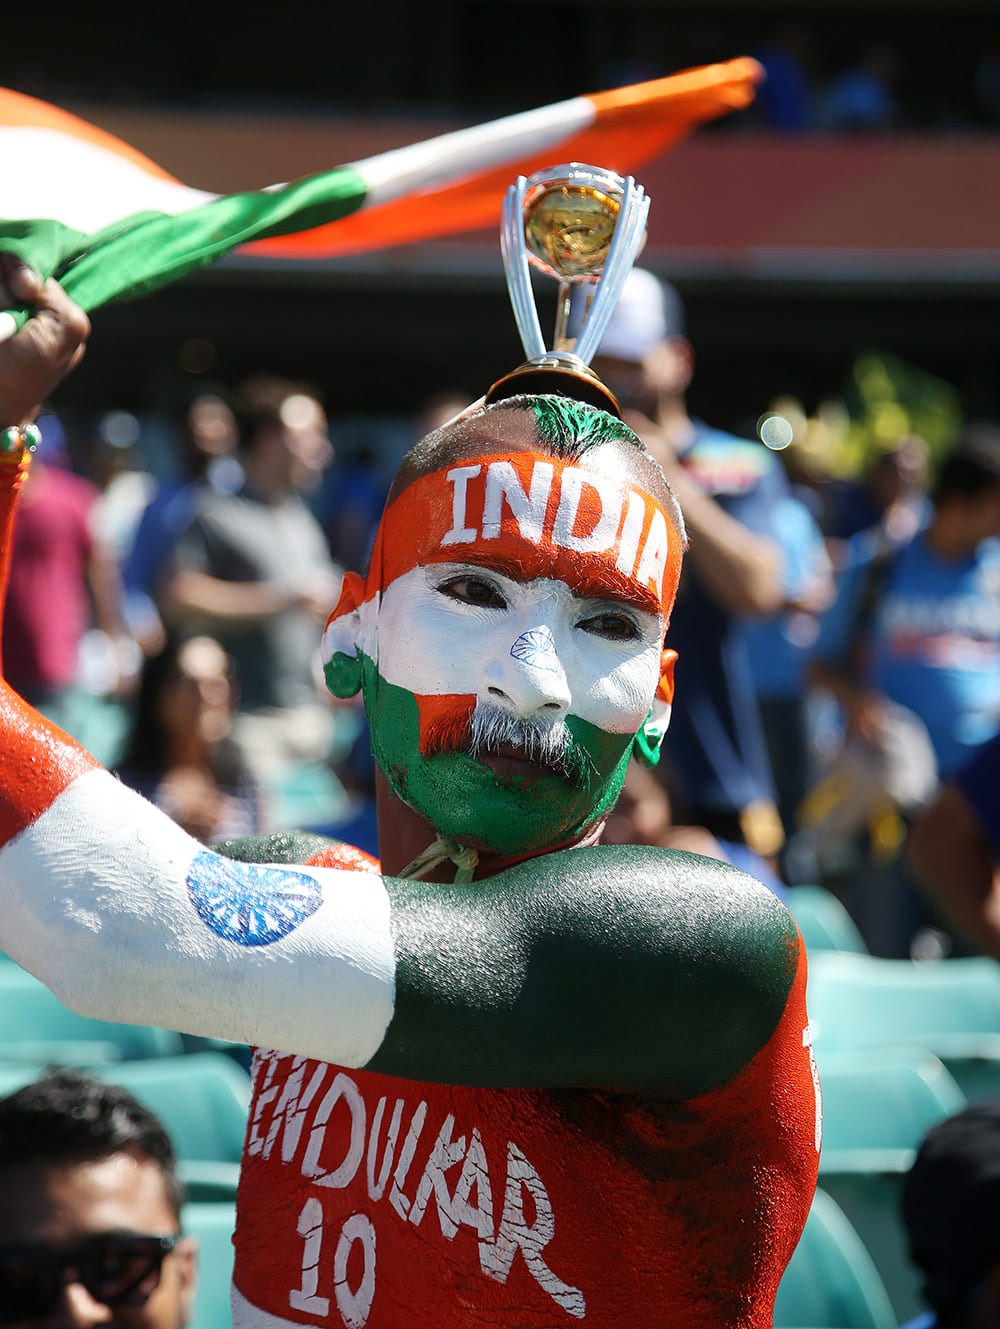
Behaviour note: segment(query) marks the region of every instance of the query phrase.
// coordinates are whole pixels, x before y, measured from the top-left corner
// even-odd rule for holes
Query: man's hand
[[[0,253],[0,309],[33,306],[32,316],[20,331],[0,345],[0,427],[23,424],[32,420],[48,395],[82,358],[90,331],[90,322],[87,316],[64,292],[55,279],[45,281],[13,254]]]

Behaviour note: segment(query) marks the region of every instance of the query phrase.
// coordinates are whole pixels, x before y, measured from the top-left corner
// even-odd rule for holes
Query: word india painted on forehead
[[[532,460],[526,489],[512,460],[497,460],[487,463],[482,508],[477,513],[470,502],[470,482],[482,474],[482,463],[455,467],[444,476],[452,488],[452,526],[441,538],[443,547],[497,539],[501,533],[505,503],[516,523],[521,537],[533,544],[547,543],[576,554],[616,552],[615,565],[618,571],[661,596],[669,552],[667,522],[662,510],[643,493],[589,469],[565,465],[558,476],[558,501],[549,504],[558,470],[552,461]]]
[[[288,1307],[321,1320],[331,1317],[331,1296],[346,1329],[363,1329],[376,1291],[377,1233],[371,1214],[356,1209],[335,1229],[326,1208],[336,1191],[351,1190],[353,1208],[363,1183],[369,1209],[378,1206],[386,1222],[422,1227],[433,1211],[441,1241],[453,1241],[461,1227],[469,1228],[477,1241],[481,1275],[505,1284],[519,1252],[538,1288],[572,1318],[584,1319],[587,1306],[582,1292],[561,1279],[547,1264],[543,1252],[555,1233],[555,1214],[546,1186],[533,1164],[515,1141],[507,1141],[505,1158],[491,1158],[478,1124],[457,1121],[452,1111],[433,1121],[426,1100],[381,1095],[372,1112],[354,1077],[333,1065],[258,1049],[254,1070],[259,1087],[247,1137],[246,1155],[297,1170],[311,1188],[294,1217],[298,1242],[282,1245],[282,1275],[288,1289]]]

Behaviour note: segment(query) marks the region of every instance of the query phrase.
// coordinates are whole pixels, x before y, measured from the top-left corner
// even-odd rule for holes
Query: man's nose
[[[45,1318],[46,1329],[93,1329],[97,1326],[111,1323],[113,1319],[113,1310],[102,1302],[94,1298],[82,1283],[68,1280],[51,1314]]]
[[[524,716],[542,713],[553,716],[563,715],[569,708],[571,700],[570,686],[551,631],[546,626],[537,626],[522,632],[513,642],[509,651],[491,660],[485,679],[485,695],[491,701]]]

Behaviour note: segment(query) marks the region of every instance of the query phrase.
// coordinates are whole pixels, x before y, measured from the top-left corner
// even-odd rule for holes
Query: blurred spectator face
[[[655,775],[649,770],[634,763],[629,765],[618,802],[608,818],[603,836],[603,843],[621,844],[662,845],[671,827],[672,815],[669,797]]]
[[[693,356],[690,345],[684,337],[671,337],[647,349],[641,359],[627,359],[623,357],[600,354],[594,357],[592,367],[599,377],[611,390],[623,408],[653,415],[660,397],[674,397],[682,395],[690,385],[693,366]]]
[[[674,288],[645,269],[634,268],[629,274],[604,333],[598,353],[592,361],[593,369],[614,394],[624,409],[640,411],[652,417],[663,398],[679,398],[689,388],[693,370],[693,350],[685,334],[685,316],[682,301]],[[578,303],[577,314],[583,315]]]
[[[234,413],[221,397],[210,394],[196,398],[189,408],[186,419],[188,438],[194,452],[212,458],[227,455],[235,450],[238,440],[238,432]]]
[[[1000,537],[1000,487],[991,487],[978,496],[970,506],[974,528],[978,533],[979,539],[990,539]]]
[[[871,486],[877,504],[882,512],[893,504],[925,489],[928,481],[928,447],[921,438],[913,437],[901,441],[898,446],[880,455],[872,471]]]
[[[308,477],[318,478],[321,472],[333,460],[333,450],[329,436],[327,415],[317,400],[307,394],[297,393],[288,397],[282,404],[280,412],[284,443],[292,457],[296,460],[304,474],[302,478],[308,483]]]
[[[230,733],[235,699],[231,675],[231,660],[218,641],[208,637],[194,637],[179,647],[174,672],[165,680],[160,700],[160,721],[167,732],[181,734],[195,732],[208,746],[220,741]]]
[[[90,1162],[50,1164],[35,1161],[5,1166],[0,1173],[0,1324],[7,1326],[77,1327],[107,1325],[131,1329],[181,1329],[189,1320],[195,1281],[194,1242],[180,1237],[177,1213],[161,1166],[139,1150],[127,1149]]]

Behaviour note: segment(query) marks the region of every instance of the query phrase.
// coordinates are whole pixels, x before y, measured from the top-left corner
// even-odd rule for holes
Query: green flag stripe
[[[54,276],[81,307],[89,312],[112,300],[142,296],[220,258],[234,248],[254,240],[298,232],[341,219],[362,207],[368,190],[362,176],[349,166],[312,176],[274,190],[262,190],[226,195],[193,209],[173,215],[152,211],[133,214],[89,236],[52,220],[0,221],[4,249],[15,253],[45,277]],[[26,311],[11,311],[19,328],[27,317]]]

